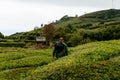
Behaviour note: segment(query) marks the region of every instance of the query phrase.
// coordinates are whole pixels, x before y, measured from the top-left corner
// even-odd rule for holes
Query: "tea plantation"
[[[65,57],[57,59],[53,59],[52,56],[52,49],[35,50],[19,48],[8,48],[10,47],[4,48],[0,48],[0,80],[120,80],[120,40],[112,40],[110,41],[105,41],[89,43],[77,46],[78,47],[69,48],[69,55]]]

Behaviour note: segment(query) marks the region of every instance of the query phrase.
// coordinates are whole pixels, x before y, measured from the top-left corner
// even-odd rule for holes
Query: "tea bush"
[[[0,47],[24,47],[25,45],[25,43],[21,42],[0,42]]]
[[[0,80],[119,80],[120,78],[120,40],[110,40],[112,41],[108,41],[94,42],[85,44],[75,47],[67,49],[69,50],[69,55],[58,59],[52,59],[52,49],[34,50],[26,49],[22,49],[21,47],[21,50],[16,48],[17,52],[13,50],[16,50],[11,48],[13,51],[13,52],[8,52],[8,51],[3,49],[4,48],[0,48],[2,50],[0,54]],[[9,50],[9,48],[5,48],[7,49]],[[6,52],[8,53],[3,53]]]
[[[62,58],[59,59],[54,62],[42,67],[39,67],[34,71],[26,78],[24,79],[29,80],[111,80],[116,79],[116,80],[120,79],[120,60],[120,40],[112,40],[114,41],[109,41],[99,42],[91,43],[80,46],[77,47],[72,50],[74,50],[72,54],[66,57]],[[114,46],[113,44],[114,42]]]

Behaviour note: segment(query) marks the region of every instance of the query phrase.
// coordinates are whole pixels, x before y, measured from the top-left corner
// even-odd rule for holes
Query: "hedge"
[[[7,40],[5,39],[0,39],[0,42],[7,42]]]
[[[21,42],[0,42],[0,47],[24,47],[25,45],[25,43]]]

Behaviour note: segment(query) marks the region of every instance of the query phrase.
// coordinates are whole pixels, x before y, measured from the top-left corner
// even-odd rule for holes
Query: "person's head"
[[[64,38],[62,37],[60,37],[59,40],[60,42],[64,42]]]

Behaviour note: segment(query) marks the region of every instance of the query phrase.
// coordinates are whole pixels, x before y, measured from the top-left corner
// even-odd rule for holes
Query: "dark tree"
[[[49,45],[55,35],[56,31],[55,27],[51,24],[47,24],[49,25],[45,25],[43,29],[46,39],[47,43],[47,45]]]
[[[0,38],[4,38],[4,36],[0,31]]]

